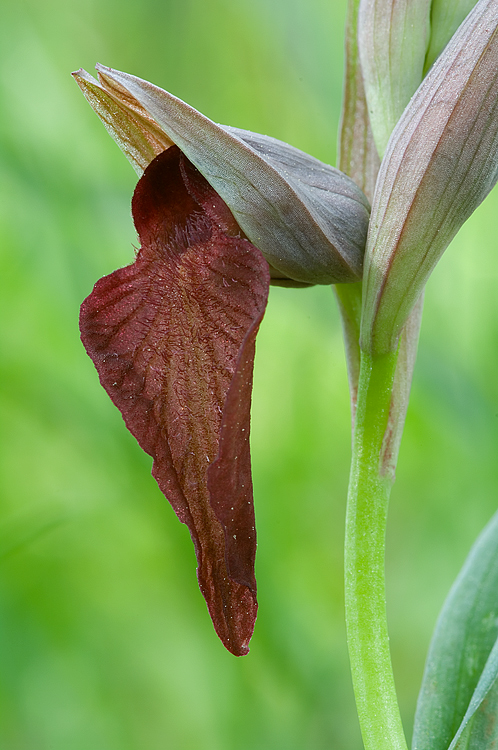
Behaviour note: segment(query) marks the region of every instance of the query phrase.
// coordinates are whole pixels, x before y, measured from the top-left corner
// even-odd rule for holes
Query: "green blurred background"
[[[78,307],[99,277],[131,261],[136,239],[128,208],[136,177],[70,78],[70,71],[100,62],[146,78],[182,97],[215,120],[272,135],[334,164],[340,107],[345,0],[144,0],[134,3],[111,0],[3,0],[0,37],[0,749],[13,750],[359,750],[360,742],[349,677],[343,620],[342,543],[350,448],[347,384],[338,315],[331,289],[273,290],[257,348],[252,433],[254,478],[259,544],[257,563],[260,609],[250,655],[239,660],[226,653],[214,633],[195,579],[195,559],[187,529],[178,522],[150,475],[150,459],[139,450],[101,387],[80,343],[77,329]],[[463,229],[429,282],[420,348],[388,528],[388,603],[394,664],[406,726],[409,734],[427,646],[438,610],[472,542],[496,507],[498,420],[498,195],[495,191]]]

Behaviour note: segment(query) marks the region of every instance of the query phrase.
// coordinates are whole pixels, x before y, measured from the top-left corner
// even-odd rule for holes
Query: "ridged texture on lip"
[[[237,656],[247,653],[257,611],[254,569],[256,546],[249,440],[251,395],[256,334],[266,306],[269,287],[269,268],[260,251],[240,235],[239,228],[222,200],[175,146],[159,155],[146,170],[135,191],[132,207],[141,247],[134,263],[101,279],[82,306],[80,320],[82,340],[99,373],[100,380],[142,448],[154,458],[153,474],[181,521],[188,525],[196,549],[199,583],[215,627],[225,646]]]
[[[251,242],[262,251],[268,262],[283,275],[306,284],[325,284],[357,281],[361,278],[369,212],[369,202],[352,180],[335,169],[292,147],[277,140],[217,125],[188,105],[165,91],[139,78],[98,65],[99,82],[83,71],[73,74],[90,103],[138,170],[161,145],[174,142],[203,175],[229,207],[237,222]]]
[[[381,354],[396,348],[400,331],[439,258],[462,225],[491,190],[498,176],[498,4],[495,0],[480,0],[436,62],[410,102],[392,135],[379,173],[373,204],[365,261],[361,342],[364,349]]]

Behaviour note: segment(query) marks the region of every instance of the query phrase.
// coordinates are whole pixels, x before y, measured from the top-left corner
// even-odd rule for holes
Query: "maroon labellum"
[[[136,187],[131,208],[141,244],[135,262],[101,279],[81,307],[81,338],[98,371],[101,382],[141,446],[153,459],[152,473],[181,521],[188,525],[196,549],[199,584],[217,632],[227,649],[237,656],[247,653],[257,611],[254,565],[256,546],[249,443],[250,415],[255,339],[268,300],[269,268],[261,252],[245,238],[224,202],[175,145],[152,160]]]

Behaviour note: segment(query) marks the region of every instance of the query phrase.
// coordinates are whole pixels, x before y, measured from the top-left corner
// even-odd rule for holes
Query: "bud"
[[[245,235],[263,254],[270,265],[284,276],[307,285],[360,281],[369,215],[369,205],[365,196],[352,180],[338,170],[276,139],[218,125],[176,97],[141,79],[98,65],[99,82],[83,71],[73,74],[88,100],[137,170],[142,171],[156,155],[174,143],[196,167],[228,206]]]
[[[392,131],[414,92],[422,81],[427,47],[429,41],[431,0],[361,0],[358,21],[358,44],[371,126],[378,152],[382,158]]]
[[[498,5],[497,0],[480,0],[449,43],[417,91],[392,134],[378,177],[366,250],[361,342],[364,349],[379,354],[396,349],[400,331],[436,263],[458,230],[491,190],[498,178]]]
[[[433,0],[431,6],[431,27],[430,42],[425,64],[425,70],[428,70],[446,46],[455,32],[475,5],[478,0]]]

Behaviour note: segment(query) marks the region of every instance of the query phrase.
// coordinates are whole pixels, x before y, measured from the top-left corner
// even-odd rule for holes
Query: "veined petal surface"
[[[98,371],[100,380],[142,448],[153,457],[153,474],[181,521],[188,525],[196,549],[199,584],[219,636],[232,654],[247,654],[257,610],[254,564],[256,545],[249,446],[250,410],[255,337],[266,306],[269,287],[269,268],[260,251],[240,235],[240,231],[226,205],[176,147],[169,148],[151,163],[136,187],[132,207],[141,247],[134,263],[100,280],[82,306],[80,323],[83,342]]]

